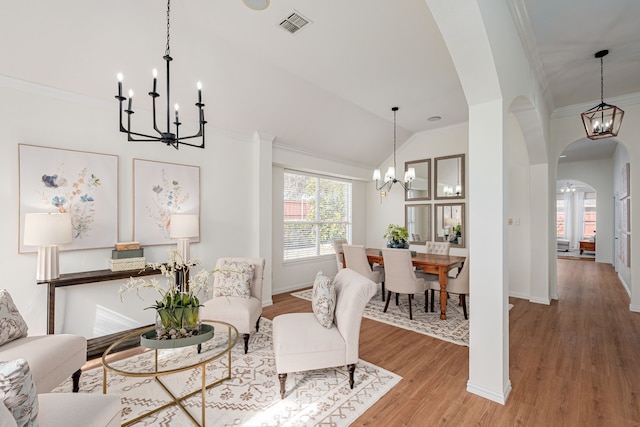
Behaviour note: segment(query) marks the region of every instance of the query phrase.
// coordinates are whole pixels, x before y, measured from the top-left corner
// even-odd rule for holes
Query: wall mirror
[[[465,247],[465,226],[464,203],[452,203],[448,204],[435,204],[435,241],[440,242],[450,241],[451,247]]]
[[[409,236],[409,243],[411,244],[424,245],[426,241],[431,241],[431,204],[407,204],[405,207],[405,226],[407,229]]]
[[[455,155],[435,158],[435,199],[439,200],[448,199],[465,199],[465,154]]]
[[[431,159],[424,159],[422,160],[418,160],[405,162],[405,173],[406,173],[413,169],[411,175],[416,177],[411,182],[410,189],[405,191],[405,201],[430,200],[431,198],[430,190],[431,186]]]

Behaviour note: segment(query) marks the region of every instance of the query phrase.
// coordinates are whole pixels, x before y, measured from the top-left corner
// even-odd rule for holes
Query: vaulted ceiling
[[[195,82],[201,79],[209,126],[247,134],[257,130],[276,136],[277,143],[324,157],[368,167],[376,166],[391,154],[393,132],[391,106],[398,106],[398,143],[402,143],[414,133],[467,121],[466,101],[444,42],[424,0],[385,1],[381,0],[272,0],[264,11],[252,11],[239,0],[173,0],[171,12],[172,102],[180,102],[183,121],[194,118]],[[5,3],[0,18],[2,59],[0,69],[2,75],[88,96],[113,104],[116,118],[116,72],[125,74],[125,89],[134,88],[134,108],[150,111],[151,68],[158,67],[162,81],[166,36],[166,3],[157,0],[65,1],[32,0]],[[551,109],[599,101],[599,62],[592,57],[597,50],[608,48],[611,52],[605,59],[605,99],[640,92],[640,35],[634,17],[640,16],[640,4],[637,0],[581,1],[531,0],[507,0],[511,8],[525,20],[517,24],[535,69],[539,71]],[[294,10],[311,22],[293,35],[277,25]],[[440,121],[427,121],[430,116],[442,116]]]

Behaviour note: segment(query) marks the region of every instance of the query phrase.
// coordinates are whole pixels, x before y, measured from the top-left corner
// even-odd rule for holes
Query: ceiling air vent
[[[284,19],[283,19],[279,25],[281,27],[292,34],[296,33],[298,31],[310,22],[310,21],[295,11],[293,11]]]

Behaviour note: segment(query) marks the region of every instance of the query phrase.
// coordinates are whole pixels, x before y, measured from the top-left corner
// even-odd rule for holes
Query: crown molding
[[[540,85],[543,98],[550,110],[554,110],[554,105],[552,96],[536,43],[536,39],[534,33],[524,0],[509,0],[507,4],[511,14],[513,21],[527,57],[533,73]]]
[[[562,107],[554,109],[551,115],[551,119],[572,116],[576,116],[599,104],[599,100],[593,100],[595,101],[584,103],[571,105],[571,106]],[[630,106],[640,104],[640,92],[638,92],[607,99],[607,103],[618,106]]]

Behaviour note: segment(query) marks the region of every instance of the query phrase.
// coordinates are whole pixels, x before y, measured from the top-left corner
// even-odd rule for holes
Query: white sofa
[[[55,334],[53,335],[29,336],[16,339],[0,346],[0,361],[7,361],[22,358],[28,361],[31,370],[34,382],[39,393],[48,393],[65,381],[68,377],[73,377],[73,390],[77,391],[82,366],[86,363],[87,343],[85,337],[68,334]]]
[[[105,396],[101,394],[73,393],[49,393],[71,376],[73,380],[73,391],[78,392],[81,367],[86,363],[87,347],[86,338],[77,335],[61,334],[34,336],[28,336],[28,328],[7,290],[0,288],[0,372],[0,427],[16,426],[19,418],[21,426],[35,417],[40,427],[108,427],[121,425],[121,405],[119,396]]]
[[[48,393],[38,394],[27,362],[23,359],[0,362],[0,426],[7,427],[37,425],[41,427],[115,427],[121,424],[121,405],[120,396],[83,393]]]
[[[570,244],[569,240],[563,239],[557,239],[557,250],[559,251],[563,251],[568,252],[570,249]]]

